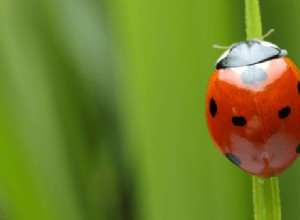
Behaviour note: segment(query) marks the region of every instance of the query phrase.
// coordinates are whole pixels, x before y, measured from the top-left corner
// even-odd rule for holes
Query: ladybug
[[[300,152],[300,78],[299,71],[296,66],[290,59],[286,57],[288,52],[269,42],[256,39],[252,39],[234,44],[218,59],[215,66],[215,70],[211,76],[208,84],[206,98],[206,117],[208,128],[214,142],[219,150],[233,163],[245,171],[254,175],[262,177],[269,177],[278,175],[289,167],[298,156]]]

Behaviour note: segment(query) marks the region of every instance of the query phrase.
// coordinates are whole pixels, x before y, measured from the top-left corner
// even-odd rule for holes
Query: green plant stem
[[[254,214],[255,220],[281,220],[280,194],[279,193],[279,182],[278,177],[274,177],[266,179],[261,178],[254,176],[252,177],[253,187],[253,198]],[[249,39],[258,38],[262,38],[262,27],[260,13],[259,4],[259,0],[245,0],[245,12],[246,34],[246,38]]]
[[[245,0],[245,12],[246,32],[246,38],[249,39],[258,38],[262,38],[262,27],[260,13],[259,5],[259,1],[257,0]]]
[[[281,218],[280,200],[279,191],[279,184],[278,177],[266,178],[261,178],[254,176],[252,177],[253,183],[253,194],[254,214],[255,220],[280,220]]]

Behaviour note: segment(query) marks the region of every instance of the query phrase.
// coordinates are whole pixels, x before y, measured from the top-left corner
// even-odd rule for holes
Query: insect
[[[206,97],[206,117],[209,131],[215,144],[222,153],[233,163],[245,171],[254,175],[265,177],[269,177],[278,175],[290,166],[297,157],[300,151],[300,73],[296,66],[290,59],[286,57],[288,52],[269,42],[256,39],[252,39],[231,45],[216,62],[215,69],[209,80]]]

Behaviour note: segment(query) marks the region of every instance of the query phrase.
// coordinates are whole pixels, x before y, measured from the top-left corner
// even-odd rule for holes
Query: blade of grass
[[[255,220],[280,220],[281,218],[280,196],[279,193],[279,184],[278,177],[274,177],[266,179],[258,178],[260,177],[252,176],[253,188],[253,196],[254,216]],[[245,11],[246,33],[246,38],[249,39],[258,38],[262,38],[262,27],[260,13],[259,4],[259,0],[245,0]]]
[[[278,177],[274,177],[266,179],[261,178],[254,176],[252,177],[253,183],[253,194],[254,208],[254,212],[255,220],[280,220],[281,218],[280,202],[279,191],[279,187]]]
[[[260,38],[262,37],[262,29],[260,12],[259,5],[259,1],[257,0],[245,0],[245,12],[246,32],[246,37],[247,39]]]

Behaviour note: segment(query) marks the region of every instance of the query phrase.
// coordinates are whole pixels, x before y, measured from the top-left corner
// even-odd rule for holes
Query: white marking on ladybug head
[[[247,67],[248,66],[244,66],[240,67],[235,67],[231,68],[232,71],[237,74],[240,75],[244,72],[246,71]]]
[[[269,47],[279,48],[278,49],[280,48],[276,45],[270,42],[257,40],[259,42],[264,46]]]
[[[225,51],[218,59],[216,63],[220,63],[219,62],[227,57],[229,53],[230,49],[229,49]]]
[[[216,69],[239,67],[243,66],[247,66],[255,64],[260,63],[273,59],[282,57],[286,55],[287,51],[281,49],[277,46],[271,43],[264,41],[262,41],[255,39],[250,40],[238,43],[232,45],[229,50],[225,51],[217,61],[216,65]]]
[[[241,75],[241,81],[246,84],[254,84],[262,82],[266,79],[268,75],[267,74],[264,70],[265,69],[259,68],[255,65],[250,65],[252,66],[247,66],[247,68]]]
[[[277,49],[281,52],[280,53],[279,55],[282,57],[287,55],[287,53],[288,55],[287,50],[283,49],[281,49],[276,45],[270,42],[264,41],[260,41],[260,42],[263,46],[276,48]]]
[[[256,67],[259,68],[260,68],[266,71],[266,70],[268,67],[270,63],[270,61],[266,61],[264,62],[255,64]]]

